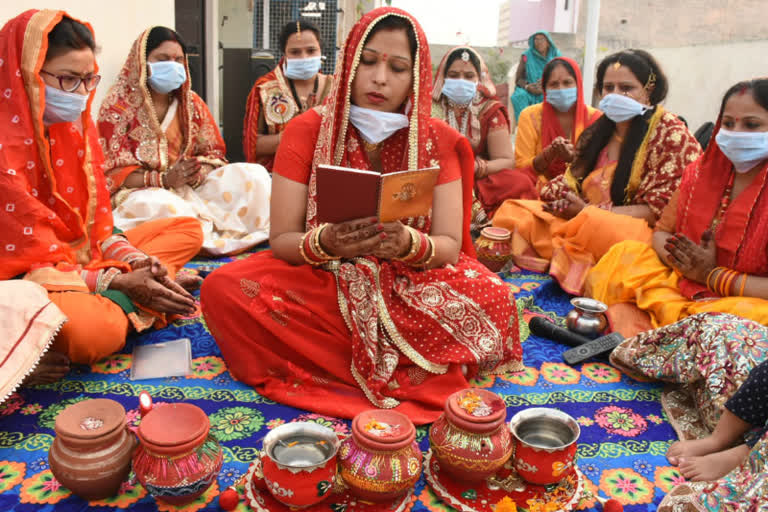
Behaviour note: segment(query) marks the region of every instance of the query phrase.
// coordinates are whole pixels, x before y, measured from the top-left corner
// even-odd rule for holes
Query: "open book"
[[[317,169],[316,181],[317,189],[317,217],[319,222],[337,223],[367,217],[378,217],[381,222],[390,222],[404,218],[428,215],[432,207],[433,193],[439,174],[439,167],[434,167],[383,174],[373,171],[326,165],[320,165]]]

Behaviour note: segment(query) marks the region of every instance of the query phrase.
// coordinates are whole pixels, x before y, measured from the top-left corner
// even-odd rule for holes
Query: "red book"
[[[429,215],[432,205],[434,188],[439,174],[439,168],[435,167],[382,174],[374,171],[327,165],[319,165],[317,171],[316,179],[317,191],[317,217],[319,222],[337,223],[367,217],[378,217],[381,222],[389,222],[402,219]]]

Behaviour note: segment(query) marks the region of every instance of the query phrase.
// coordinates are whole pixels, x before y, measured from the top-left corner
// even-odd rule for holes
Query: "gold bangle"
[[[330,224],[325,223],[312,230],[314,233],[312,240],[312,248],[316,251],[316,255],[320,258],[326,260],[330,260],[339,259],[339,257],[333,256],[327,253],[322,247],[320,243],[320,237],[323,230]]]
[[[725,297],[731,295],[730,291],[732,283],[734,279],[738,274],[737,272],[731,270],[727,270],[728,274],[724,279],[722,285],[722,291],[721,296]]]
[[[405,256],[393,258],[396,260],[401,261],[407,261],[413,258],[415,254],[417,254],[420,248],[421,239],[420,238],[417,231],[413,228],[405,224],[405,229],[408,230],[411,242],[410,246],[409,251]]]
[[[747,273],[743,273],[742,276],[742,282],[739,291],[739,297],[743,297],[745,286],[748,275]]]
[[[712,277],[715,272],[721,269],[721,267],[715,266],[708,274],[706,280],[706,286],[711,292],[716,293],[715,291],[710,284],[710,281]]]
[[[425,268],[431,263],[435,256],[435,245],[434,241],[431,236],[427,235],[427,240],[431,247],[430,251],[431,251],[429,256],[423,263],[419,264],[420,267]]]
[[[321,264],[321,262],[314,261],[308,258],[305,252],[304,247],[306,240],[307,236],[309,236],[314,231],[310,230],[305,233],[301,238],[299,246],[299,250],[302,257],[306,263],[315,266]]]

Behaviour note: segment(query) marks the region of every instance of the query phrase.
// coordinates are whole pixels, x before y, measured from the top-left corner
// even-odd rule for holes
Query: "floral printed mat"
[[[349,422],[316,415],[271,402],[230,377],[217,346],[199,316],[178,321],[165,329],[131,339],[126,350],[90,367],[77,368],[64,380],[49,386],[22,390],[0,405],[0,510],[21,512],[36,511],[110,511],[127,508],[140,511],[218,511],[218,494],[241,478],[257,455],[262,437],[275,426],[298,419],[320,422],[343,434],[349,432]],[[557,407],[578,419],[582,433],[578,447],[578,464],[591,491],[619,500],[627,511],[655,510],[663,495],[683,479],[664,457],[667,447],[676,437],[660,406],[660,385],[634,381],[604,362],[594,361],[571,367],[563,363],[561,354],[567,347],[529,335],[527,327],[523,326],[525,372],[480,380],[475,384],[499,394],[507,401],[509,418],[520,409],[535,406]],[[194,503],[178,508],[156,503],[138,483],[125,482],[119,495],[99,502],[84,502],[58,483],[51,473],[46,455],[53,440],[54,417],[67,405],[92,397],[107,397],[123,404],[134,427],[138,421],[138,393],[146,389],[156,402],[188,401],[202,408],[209,416],[212,429],[224,448],[224,464],[217,482]],[[188,337],[192,341],[193,374],[187,377],[136,381],[129,380],[132,344],[148,344]],[[516,293],[526,320],[536,313],[562,322],[570,308],[569,297],[546,275],[514,272],[502,274]],[[416,485],[414,511],[452,511],[431,492],[422,479]],[[418,438],[424,451],[428,448],[427,428],[418,428]],[[583,510],[602,510],[593,498],[580,503]],[[238,510],[249,510],[242,499]],[[207,262],[191,262],[191,268]]]

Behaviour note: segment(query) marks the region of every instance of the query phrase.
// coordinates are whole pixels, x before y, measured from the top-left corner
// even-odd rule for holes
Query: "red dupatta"
[[[165,172],[174,162],[169,160],[168,141],[161,127],[161,122],[154,109],[147,83],[147,72],[146,45],[149,34],[154,27],[150,27],[134,42],[116,83],[111,87],[101,106],[98,119],[102,145],[106,159],[107,183],[112,194],[118,192],[129,175],[140,167]],[[224,143],[215,121],[202,99],[192,90],[188,64],[185,56],[186,81],[174,94],[179,103],[176,115],[180,116],[183,138],[182,146],[179,151],[179,159],[194,159],[217,168],[226,164]]]
[[[47,135],[42,119],[45,108],[45,85],[40,75],[48,48],[48,33],[67,15],[64,11],[44,10],[28,10],[5,24],[0,33],[0,89],[1,93],[0,124],[6,128],[0,132],[0,217],[4,241],[0,249],[0,279],[5,280],[39,267],[56,267],[62,270],[71,270],[78,264],[90,269],[112,266],[124,269],[124,264],[102,260],[101,242],[113,233],[113,224],[111,207],[103,173],[103,158],[90,112],[93,96],[91,92],[85,112],[77,123],[58,123],[49,126]]]
[[[565,62],[571,66],[574,72],[577,90],[577,98],[574,111],[573,130],[570,138],[565,134],[559,121],[554,107],[547,100],[547,94],[545,89],[543,94],[541,135],[541,149],[548,147],[556,137],[562,137],[575,143],[584,129],[590,125],[602,115],[598,110],[590,116],[586,103],[584,103],[582,74],[578,65],[573,59],[561,56],[551,60]],[[550,178],[562,174],[566,168],[566,163],[561,160],[556,160],[550,167],[551,174]]]
[[[713,234],[717,250],[717,264],[741,272],[764,276],[768,274],[768,161],[748,187],[729,203]],[[679,190],[676,229],[696,243],[700,243],[702,234],[712,226],[713,220],[718,213],[729,181],[733,172],[732,164],[715,142],[715,137],[720,129],[721,117],[712,134],[711,142],[702,156],[685,169]],[[701,294],[712,295],[704,285],[682,278],[679,286],[683,294],[689,297]]]

